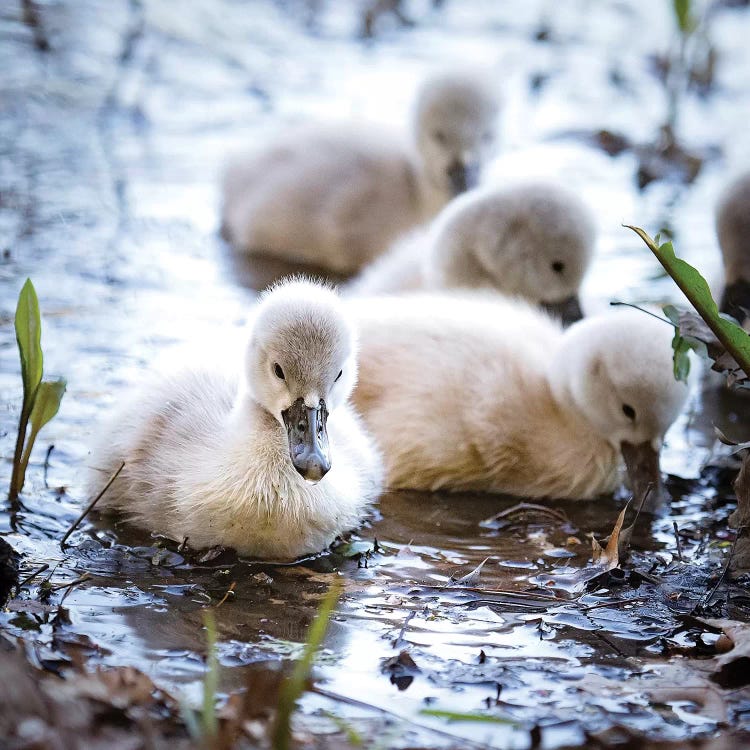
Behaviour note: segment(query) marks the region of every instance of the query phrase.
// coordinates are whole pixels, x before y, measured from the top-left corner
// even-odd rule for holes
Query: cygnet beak
[[[552,315],[560,319],[565,327],[582,319],[583,315],[580,305],[578,295],[574,294],[568,298],[554,303],[543,303],[543,308]]]
[[[330,469],[329,446],[326,425],[328,413],[325,402],[321,399],[317,407],[310,408],[306,406],[302,398],[298,398],[290,407],[281,413],[288,435],[290,457],[295,468],[304,479],[313,483],[320,481]]]
[[[621,450],[626,466],[634,502],[636,507],[651,483],[653,487],[642,509],[647,512],[653,512],[659,509],[664,499],[664,489],[662,484],[659,463],[659,453],[650,442],[635,444],[624,441],[621,444]]]
[[[750,282],[743,279],[739,279],[728,285],[727,285],[722,296],[720,308],[721,312],[725,313],[733,317],[743,325],[750,312]]]
[[[447,175],[449,179],[452,193],[456,196],[474,187],[478,184],[479,176],[479,166],[476,164],[467,165],[460,161],[456,160],[450,164],[447,170]]]

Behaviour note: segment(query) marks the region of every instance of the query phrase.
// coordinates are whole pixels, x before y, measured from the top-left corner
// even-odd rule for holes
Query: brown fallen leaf
[[[730,516],[728,520],[729,526],[737,529],[737,537],[730,562],[730,571],[735,574],[742,574],[750,571],[750,535],[747,530],[750,526],[750,451],[745,451],[741,467],[734,484],[734,488],[737,500],[737,508]]]
[[[722,653],[710,660],[714,665],[711,680],[722,687],[727,688],[739,688],[750,684],[750,624],[726,619],[701,619],[704,623],[714,628],[720,628],[724,634],[732,642],[732,648]],[[726,642],[721,647],[726,648]]]
[[[618,517],[612,532],[609,537],[606,548],[603,548],[592,534],[592,561],[594,565],[603,568],[603,571],[607,571],[617,567],[619,563],[619,550],[620,534],[624,520],[625,514],[629,506],[629,502],[622,510]]]

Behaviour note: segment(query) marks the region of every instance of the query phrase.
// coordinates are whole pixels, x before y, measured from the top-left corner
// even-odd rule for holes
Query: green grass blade
[[[640,237],[653,253],[721,343],[747,375],[750,375],[750,336],[743,329],[720,314],[706,281],[696,269],[685,261],[677,257],[670,241],[659,246],[643,229],[633,226],[625,225]]]
[[[324,599],[309,630],[304,652],[301,658],[296,664],[291,676],[285,681],[280,693],[276,719],[272,737],[272,744],[273,750],[288,750],[291,743],[291,719],[295,709],[297,701],[303,693],[312,668],[313,661],[315,654],[320,647],[327,631],[329,621],[341,593],[342,585],[340,579],[335,579]]]
[[[202,725],[202,732],[205,739],[215,738],[218,732],[218,720],[216,708],[216,696],[218,688],[219,666],[216,650],[216,625],[213,611],[207,609],[204,613],[204,621],[207,637],[207,671],[204,678],[203,694]]]
[[[517,722],[507,718],[480,713],[464,713],[438,709],[431,709],[425,708],[420,711],[419,715],[445,719],[449,721],[460,722],[475,722],[490,723],[506,725],[513,725]]]

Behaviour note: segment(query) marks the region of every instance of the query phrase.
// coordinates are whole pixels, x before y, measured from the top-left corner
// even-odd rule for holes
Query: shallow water
[[[329,711],[378,736],[384,745],[529,747],[531,727],[541,726],[544,748],[579,744],[586,734],[617,728],[667,740],[712,734],[721,723],[674,700],[655,705],[643,697],[640,680],[701,637],[689,630],[675,636],[679,616],[697,605],[726,557],[731,472],[704,468],[717,457],[712,421],[738,437],[748,423],[744,400],[699,393],[669,436],[664,462],[674,500],[671,517],[641,524],[632,565],[643,573],[656,566],[655,581],[628,588],[610,579],[584,594],[560,567],[585,568],[590,551],[586,533],[609,534],[622,502],[560,503],[570,521],[543,515],[498,528],[482,522],[518,502],[514,499],[393,493],[382,498],[376,517],[358,533],[359,546],[290,567],[222,560],[199,565],[142,533],[103,522],[84,522],[63,553],[57,542],[80,511],[88,445],[97,420],[154,361],[175,358],[185,343],[198,361],[212,356],[193,342],[239,336],[257,288],[285,268],[234,260],[217,236],[216,170],[227,152],[265,138],[281,121],[358,116],[400,127],[414,87],[429,68],[456,60],[489,65],[506,93],[502,147],[487,176],[496,183],[531,175],[557,178],[579,191],[597,212],[600,234],[598,257],[585,285],[585,306],[595,311],[614,299],[649,303],[680,298],[648,252],[620,223],[672,229],[679,252],[716,278],[719,266],[712,222],[714,198],[727,176],[749,162],[750,11],[717,7],[708,28],[720,57],[711,95],[685,97],[679,133],[687,147],[711,154],[693,184],[666,178],[638,191],[635,155],[608,156],[581,134],[607,128],[640,143],[652,139],[663,119],[665,96],[648,59],[675,46],[668,3],[571,0],[566,3],[449,1],[440,9],[415,1],[413,29],[383,19],[381,33],[369,43],[359,40],[357,7],[344,3],[193,1],[178,15],[159,2],[87,2],[40,5],[51,51],[39,52],[16,7],[0,9],[0,251],[0,438],[3,457],[12,456],[20,392],[12,318],[17,292],[27,274],[34,279],[43,311],[45,370],[69,379],[61,411],[37,443],[20,510],[0,513],[0,531],[24,557],[25,573],[50,563],[53,584],[90,577],[51,600],[68,608],[71,624],[57,628],[35,604],[38,588],[34,583],[0,617],[8,632],[26,637],[40,660],[52,668],[78,650],[102,664],[134,664],[174,691],[197,699],[203,674],[202,608],[235,589],[218,611],[223,691],[241,688],[252,665],[294,657],[336,569],[346,582],[319,667],[316,693],[305,698],[303,724],[320,734],[333,731]],[[477,712],[513,720],[511,724],[452,722],[422,713],[426,709]],[[739,691],[728,698],[728,721],[737,728],[750,729],[750,696]],[[382,663],[407,648],[420,671],[384,673]],[[747,619],[742,593],[730,588],[723,615]],[[488,557],[473,586],[447,586],[452,577],[467,574]],[[685,566],[677,562],[672,520],[681,528]],[[2,462],[0,483],[9,479],[10,461]]]

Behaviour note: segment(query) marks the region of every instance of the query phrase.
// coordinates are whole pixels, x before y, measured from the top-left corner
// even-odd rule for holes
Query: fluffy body
[[[726,282],[730,284],[741,279],[750,282],[750,171],[734,179],[723,191],[719,199],[716,210],[716,230],[724,262]]]
[[[488,154],[495,132],[497,102],[486,86],[473,76],[453,74],[435,77],[424,84],[417,101],[414,124],[413,146],[388,133],[362,127],[309,126],[297,129],[257,153],[234,158],[226,168],[223,184],[222,228],[225,236],[238,250],[274,256],[343,273],[353,273],[387,249],[397,237],[432,217],[454,194],[449,175],[450,166],[457,162],[477,170]]]
[[[484,293],[441,295],[417,294],[397,297],[352,300],[350,305],[361,329],[360,376],[354,402],[383,449],[389,487],[428,490],[471,490],[509,493],[530,497],[590,498],[613,489],[618,480],[620,441],[649,442],[656,448],[684,402],[687,388],[673,380],[669,328],[641,314],[615,313],[577,323],[564,333],[559,323],[521,301]],[[623,404],[633,405],[638,417],[631,421],[623,412]]]
[[[431,230],[405,239],[363,271],[362,276],[351,285],[354,292],[372,294],[398,292],[415,289],[490,288],[537,303],[557,303],[576,294],[592,257],[595,238],[594,223],[589,211],[579,198],[567,189],[546,183],[529,183],[508,188],[473,191],[451,202],[437,217]]]
[[[125,466],[101,504],[122,510],[134,523],[178,540],[188,537],[191,545],[198,548],[220,544],[233,547],[241,554],[270,559],[290,559],[324,550],[337,536],[357,526],[379,491],[382,475],[380,455],[347,402],[356,377],[356,342],[333,292],[298,281],[273,289],[259,305],[250,336],[245,372],[232,379],[218,373],[192,370],[157,378],[120,410],[98,442],[92,458],[92,490],[124,460]],[[332,467],[317,485],[305,481],[293,466],[281,413],[299,396],[313,404],[324,398],[329,407],[328,430]],[[273,365],[283,362],[285,381],[273,375]],[[347,372],[335,382],[339,370]]]

